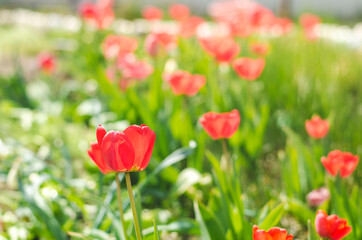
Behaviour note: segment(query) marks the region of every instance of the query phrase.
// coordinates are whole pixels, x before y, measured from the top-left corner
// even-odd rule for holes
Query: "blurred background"
[[[346,180],[331,176],[324,168],[319,159],[335,149],[361,156],[362,150],[362,0],[259,0],[251,6],[259,25],[245,36],[229,31],[228,41],[240,48],[229,62],[218,62],[200,41],[202,33],[207,32],[216,35],[225,33],[217,28],[219,19],[210,14],[210,4],[227,2],[205,0],[165,1],[115,0],[113,6],[105,12],[116,17],[105,27],[96,26],[80,9],[81,3],[90,2],[95,10],[105,1],[55,0],[0,0],[0,240],[51,239],[125,239],[124,234],[134,236],[132,217],[126,192],[122,192],[127,229],[125,234],[119,220],[114,174],[103,175],[88,155],[89,143],[95,141],[95,129],[101,122],[107,130],[122,130],[131,124],[148,124],[156,133],[157,139],[151,161],[146,170],[132,175],[146,240],[153,239],[153,218],[158,223],[162,239],[199,239],[208,235],[210,240],[233,239],[251,240],[253,223],[266,229],[279,225],[294,235],[296,240],[305,240],[314,230],[313,223],[318,208],[345,217],[355,230],[345,240],[360,240],[362,236],[362,211],[360,207],[362,170],[361,163]],[[198,121],[206,111],[227,112],[236,109],[240,112],[241,123],[233,137],[227,140],[226,147],[234,164],[232,175],[220,170],[219,160],[226,156],[220,141],[210,138]],[[123,86],[124,66],[119,66],[119,59],[108,59],[106,44],[108,36],[133,39],[137,44],[131,55],[131,70],[143,76]],[[174,94],[163,73],[181,70],[205,76],[208,83],[193,97]],[[260,58],[266,61],[261,74],[255,81],[249,81],[239,76],[231,62],[240,57]],[[203,18],[187,38],[178,33],[183,22],[172,18],[168,8],[178,2],[190,7],[190,18],[197,16]],[[305,123],[317,114],[331,125],[323,139],[314,139],[306,132]],[[319,205],[310,205],[307,197],[310,192],[323,187],[328,191],[328,197]],[[158,6],[163,14],[162,20],[147,20],[142,13],[146,6]],[[149,43],[156,33],[162,33],[157,47]],[[170,40],[170,49],[161,45]],[[224,42],[217,42],[216,47],[223,48]],[[132,63],[148,68],[139,70]],[[268,21],[262,22],[264,13]],[[241,10],[241,20],[246,12]]]
[[[335,0],[320,0],[316,1],[312,0],[259,0],[255,1],[258,2],[272,10],[275,13],[293,17],[297,17],[303,12],[309,12],[316,13],[322,16],[327,16],[347,20],[357,19],[362,17],[362,2],[359,0],[347,0],[343,1]],[[166,7],[172,3],[180,3],[185,4],[191,8],[194,13],[206,15],[207,11],[207,5],[213,0],[207,0],[191,1],[193,0],[175,1],[149,0],[145,1],[137,0],[133,1],[121,0],[115,0],[116,9],[114,10],[122,12],[126,11],[127,16],[134,17],[139,17],[141,16],[137,10],[141,7],[148,5],[153,5],[161,7]],[[11,8],[27,8],[35,10],[67,12],[75,13],[78,5],[81,0],[0,0],[0,7]]]

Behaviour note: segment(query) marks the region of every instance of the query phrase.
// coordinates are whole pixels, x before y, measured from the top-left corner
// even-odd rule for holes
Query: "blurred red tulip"
[[[139,126],[133,125],[125,129],[123,132],[119,131],[111,131],[107,132],[100,124],[96,133],[98,145],[95,144],[91,144],[91,149],[87,151],[91,157],[103,173],[107,173],[111,171],[118,172],[142,171],[146,168],[150,160],[152,153],[155,140],[155,134],[148,126],[144,125]]]
[[[328,216],[326,212],[322,210],[318,210],[315,220],[315,224],[316,230],[320,237],[327,238],[333,240],[338,240],[342,239],[349,234],[352,230],[351,226],[347,226],[347,220],[340,218],[336,215],[330,215]]]
[[[243,37],[249,36],[251,34],[255,31],[258,31],[264,29],[268,29],[274,22],[275,17],[272,12],[268,9],[257,3],[253,1],[238,1],[224,1],[214,2],[210,5],[209,10],[210,15],[218,22],[224,23],[229,27],[232,34]]]
[[[38,65],[41,70],[46,74],[51,74],[55,71],[56,65],[56,61],[54,55],[53,55],[49,53],[40,53],[37,58]]]
[[[102,44],[102,47],[103,53],[106,59],[110,59],[114,58],[118,56],[122,56],[126,54],[134,52],[137,49],[138,43],[137,39],[132,37],[122,36],[112,35],[108,35],[105,39]]]
[[[278,227],[274,227],[268,230],[269,231],[261,230],[255,225],[253,227],[253,240],[291,240],[293,239],[293,235],[288,235],[286,230]]]
[[[299,20],[300,23],[303,28],[305,37],[309,40],[313,40],[317,39],[317,36],[315,32],[315,27],[319,24],[321,23],[321,19],[317,16],[313,14],[307,13],[303,14],[302,14]]]
[[[205,20],[201,18],[196,16],[192,16],[180,22],[180,28],[179,35],[183,37],[189,37],[194,36],[198,26],[201,25],[204,21]]]
[[[324,187],[318,189],[316,189],[307,194],[307,201],[310,206],[319,206],[323,204],[324,202],[330,198],[330,194],[328,189]]]
[[[261,58],[255,59],[244,57],[236,59],[235,59],[233,63],[233,67],[235,71],[240,77],[250,81],[252,81],[258,78],[262,73],[265,66],[265,60]]]
[[[171,86],[172,90],[174,94],[179,95],[184,94],[188,96],[194,96],[200,89],[202,87],[205,85],[206,81],[205,77],[201,75],[196,74],[192,75],[188,72],[180,70],[170,74],[165,74],[165,79]]]
[[[321,18],[313,14],[307,13],[301,15],[299,21],[300,23],[303,28],[310,28],[314,27],[319,24],[321,23]]]
[[[352,174],[355,169],[357,166],[359,161],[359,157],[358,156],[348,152],[343,152],[339,150],[334,150],[329,153],[327,157],[322,156],[321,160],[322,164],[331,175],[335,176],[338,174],[338,170],[339,171],[341,178],[345,178]]]
[[[253,54],[264,56],[268,54],[270,49],[270,48],[269,44],[260,42],[255,42],[251,44],[250,44],[249,48],[251,52],[255,53]]]
[[[143,9],[142,14],[143,18],[144,18],[151,21],[156,20],[161,20],[163,16],[163,12],[162,10],[158,8],[153,6],[150,6]]]
[[[112,169],[108,166],[103,157],[102,154],[101,150],[98,143],[96,142],[92,142],[94,143],[90,143],[91,148],[87,151],[90,157],[98,167],[103,174],[106,174],[112,171]]]
[[[159,32],[161,33],[151,33],[146,37],[145,42],[145,48],[148,53],[152,56],[156,56],[161,51],[166,51],[166,52],[176,47],[177,45],[177,39],[175,35],[164,32]]]
[[[279,35],[285,35],[289,33],[292,30],[293,26],[293,21],[288,18],[275,18],[274,21],[273,25],[271,27],[272,32],[276,32]]]
[[[322,138],[326,136],[329,130],[329,122],[326,120],[321,119],[318,115],[314,115],[311,120],[306,120],[305,123],[305,127],[307,132],[309,136],[313,138],[318,139]]]
[[[239,54],[240,50],[240,49],[239,45],[235,42],[233,38],[228,36],[223,36],[225,37],[216,37],[200,38],[199,40],[203,49],[216,59],[219,62],[225,62],[229,63],[230,62]]]
[[[209,112],[204,114],[199,120],[199,121],[204,128],[205,130],[214,140],[222,138],[230,138],[237,130],[239,126],[240,122],[240,118],[239,111],[235,109],[230,112],[222,113]]]
[[[145,61],[137,60],[135,56],[133,54],[129,54],[118,58],[118,62],[117,66],[122,70],[122,74],[123,78],[131,79],[142,80],[146,78],[151,74],[153,73],[153,68],[150,64]]]
[[[79,8],[79,12],[83,19],[91,25],[97,27],[98,29],[102,29],[106,28],[111,25],[114,19],[114,13],[112,9],[113,4],[113,0],[100,0],[96,3],[88,2],[81,3]]]
[[[176,20],[182,20],[188,18],[190,14],[190,10],[186,5],[180,4],[174,4],[169,7],[169,13],[170,17]]]

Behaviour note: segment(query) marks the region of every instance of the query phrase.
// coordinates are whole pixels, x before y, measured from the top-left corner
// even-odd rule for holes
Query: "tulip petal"
[[[352,230],[353,229],[349,226],[346,226],[342,228],[335,231],[330,237],[331,240],[339,240],[343,238],[349,234]]]
[[[99,125],[96,131],[97,143],[98,141],[99,146],[101,146],[102,142],[102,140],[106,134],[107,133],[105,129],[104,129],[102,125]]]
[[[112,171],[105,162],[100,148],[98,143],[96,142],[90,144],[91,148],[87,150],[88,154],[93,161],[98,167],[103,174],[106,174]]]
[[[121,172],[130,171],[135,161],[135,152],[132,145],[129,141],[125,134],[121,132],[111,131],[104,136],[102,142],[101,149],[103,157],[108,165],[113,171]]]
[[[133,147],[135,154],[135,160],[132,169],[138,171],[138,170],[142,170],[148,165],[152,152],[155,140],[155,134],[148,126],[144,125],[139,126],[133,125],[124,130],[124,134],[126,135]]]

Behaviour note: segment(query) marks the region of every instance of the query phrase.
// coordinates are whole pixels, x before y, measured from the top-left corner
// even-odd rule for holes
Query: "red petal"
[[[113,171],[122,172],[130,171],[135,161],[135,152],[131,144],[125,134],[121,132],[110,131],[103,137],[101,148],[102,154],[105,160],[108,165]]]
[[[151,157],[154,144],[155,140],[155,133],[147,126],[143,125],[141,126],[133,125],[124,130],[124,133],[127,137],[129,141],[132,145],[135,153],[135,159],[134,164],[132,167],[133,170],[143,170],[148,164]]]
[[[106,131],[103,127],[102,125],[99,125],[96,131],[96,135],[98,144],[101,146],[102,142],[103,139],[107,132]]]
[[[105,162],[104,158],[103,158],[101,150],[98,143],[96,142],[90,144],[91,146],[91,148],[87,150],[88,154],[94,162],[99,168],[102,173],[106,174],[112,171]]]

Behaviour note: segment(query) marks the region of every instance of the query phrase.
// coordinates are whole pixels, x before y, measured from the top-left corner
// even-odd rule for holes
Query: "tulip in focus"
[[[179,95],[184,94],[188,96],[194,96],[200,89],[202,87],[205,85],[206,81],[205,77],[197,74],[193,75],[188,72],[182,71],[181,72],[180,70],[173,73],[167,74],[165,74],[165,79],[171,86],[172,90],[174,94]]]
[[[175,35],[164,32],[159,32],[161,33],[151,33],[146,37],[145,42],[145,48],[149,55],[154,56],[158,54],[163,51],[168,51],[176,47],[177,45],[177,39]]]
[[[258,78],[262,73],[265,66],[265,60],[261,58],[255,59],[244,57],[236,59],[235,59],[233,63],[233,67],[235,71],[240,77],[250,81],[252,81]]]
[[[270,229],[267,231],[259,229],[255,224],[253,227],[253,240],[291,240],[293,239],[293,235],[290,234],[288,235],[286,230],[278,227],[274,227]]]
[[[56,65],[56,61],[54,55],[53,55],[49,53],[42,53],[38,55],[37,60],[39,68],[46,74],[51,74],[55,71]]]
[[[230,62],[238,55],[240,51],[240,47],[239,46],[232,37],[228,36],[223,36],[225,37],[213,37],[201,38],[199,39],[200,43],[204,50],[210,54],[212,56],[219,62],[225,62],[229,63]]]
[[[237,130],[239,126],[240,122],[240,118],[239,111],[235,109],[230,112],[222,113],[209,112],[204,114],[199,120],[199,121],[205,130],[214,140],[224,138],[230,138]]]
[[[270,48],[269,44],[260,42],[255,42],[251,44],[250,44],[249,48],[251,52],[257,55],[264,56],[268,54],[270,49]]]
[[[330,198],[330,194],[328,189],[324,187],[318,189],[316,189],[307,194],[307,201],[310,206],[312,206],[316,207],[321,205]]]
[[[123,132],[119,131],[111,131],[107,132],[100,124],[96,131],[97,143],[91,143],[91,149],[87,150],[89,155],[103,173],[116,172],[126,172],[141,171],[146,168],[150,160],[152,153],[155,140],[155,134],[148,126],[144,125],[139,126],[133,125],[125,129]]]
[[[122,56],[128,54],[128,53],[132,53],[137,49],[138,43],[137,39],[132,37],[122,36],[112,35],[108,35],[105,39],[102,44],[102,47],[103,53],[106,59],[112,59],[118,56]]]
[[[96,27],[99,29],[104,29],[111,25],[114,19],[114,13],[112,9],[113,5],[113,0],[98,0],[98,2],[97,3],[87,2],[81,3],[81,4],[79,8],[79,13],[84,20],[91,25]]]
[[[145,8],[144,8],[142,12],[142,16],[147,20],[152,21],[157,20],[161,20],[163,16],[163,14],[162,10],[156,7],[150,6]]]
[[[352,174],[355,169],[357,166],[359,161],[359,157],[358,156],[348,152],[343,152],[339,150],[335,150],[331,152],[330,152],[327,157],[322,156],[321,161],[322,163],[325,168],[331,175],[336,176],[339,171],[341,178],[345,178]]]
[[[181,4],[174,4],[169,7],[169,14],[172,19],[177,20],[183,20],[189,17],[190,13],[190,9],[185,5]]]
[[[329,130],[329,122],[326,120],[321,119],[318,115],[314,115],[311,120],[306,120],[305,125],[306,130],[309,136],[313,138],[318,139],[322,138],[326,136]]]
[[[328,216],[326,212],[322,210],[318,210],[315,220],[315,224],[316,230],[320,237],[325,238],[327,238],[331,240],[338,240],[342,239],[348,235],[352,230],[351,226],[347,226],[347,220],[340,218],[336,215],[330,215]]]

